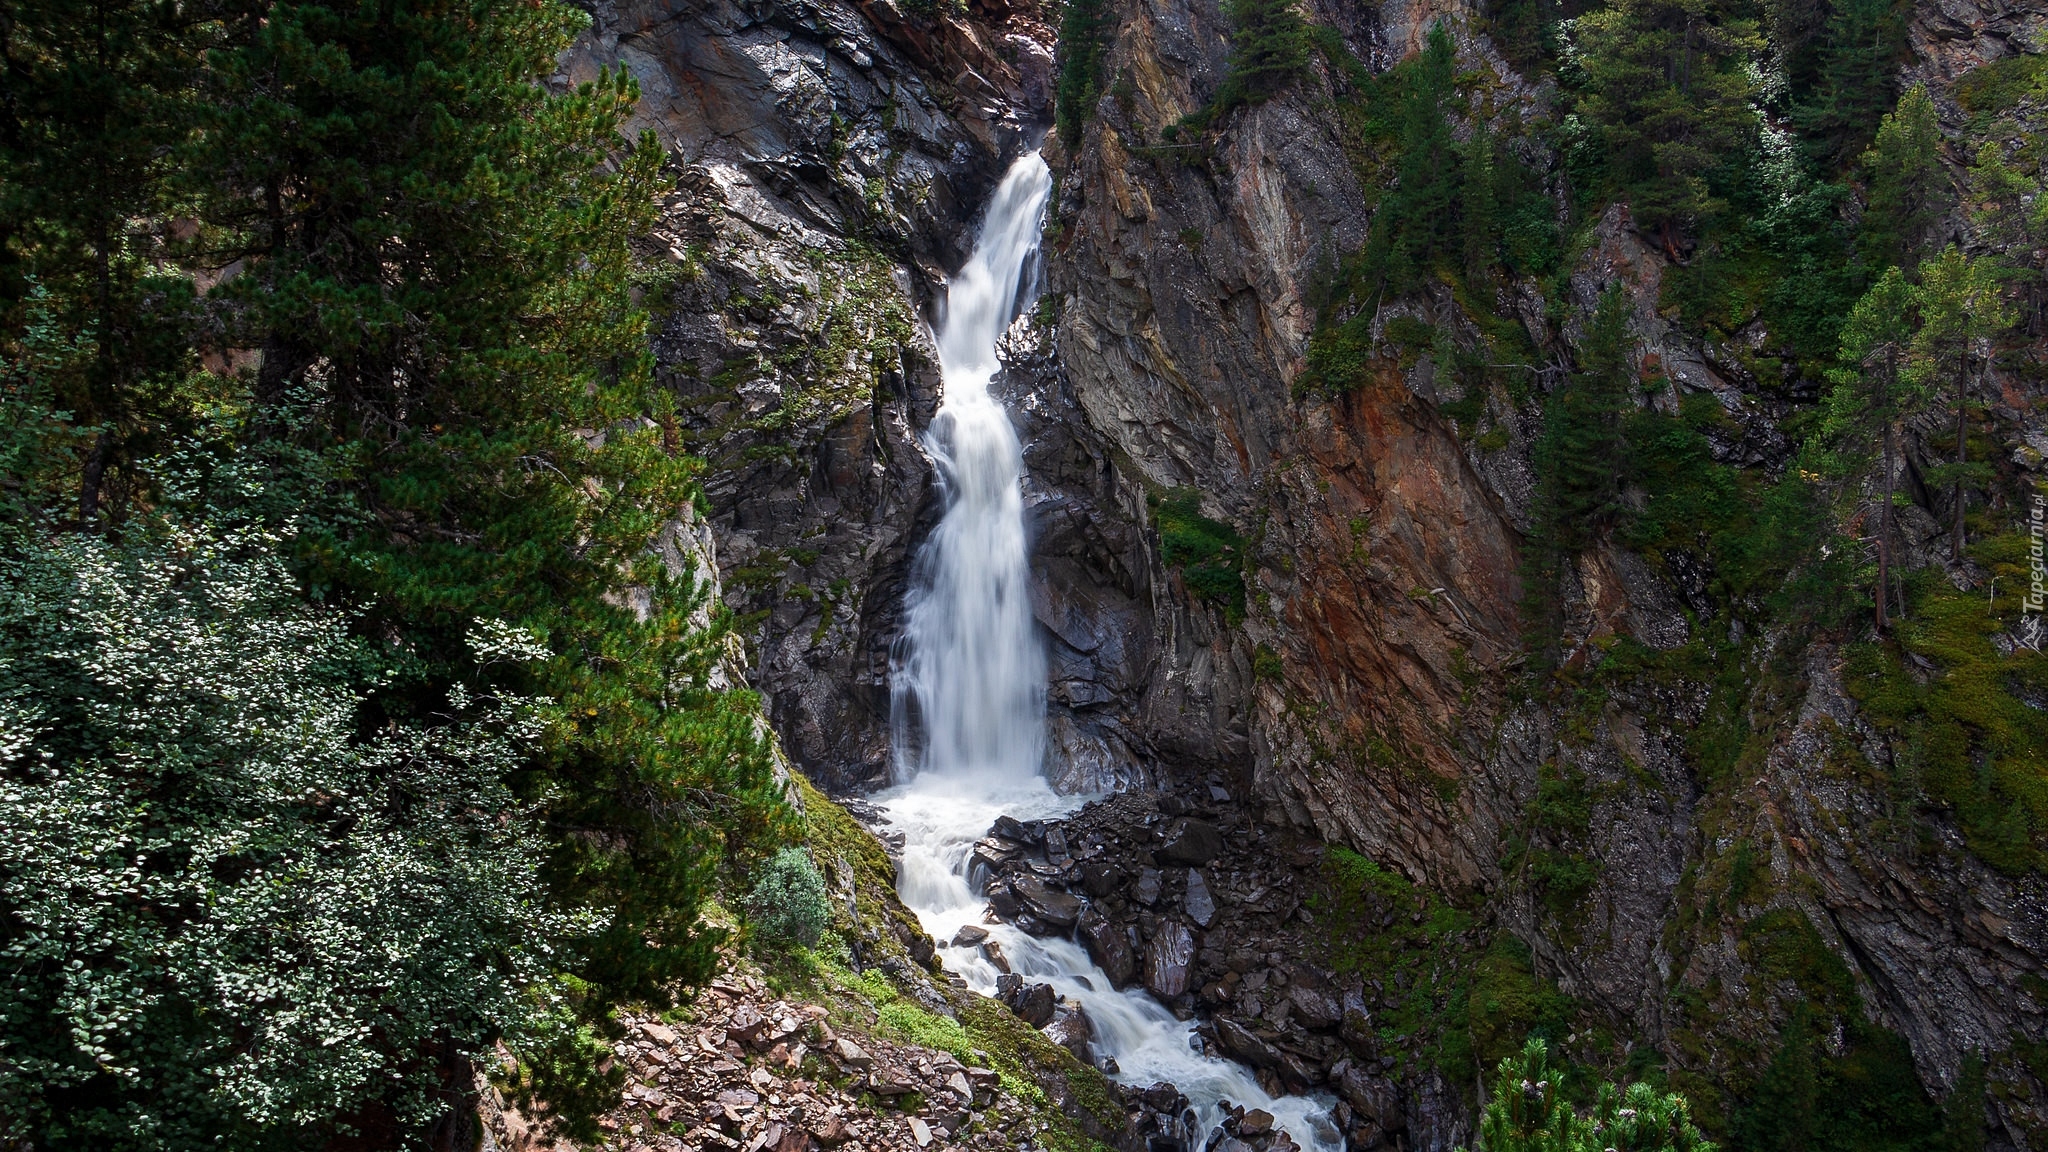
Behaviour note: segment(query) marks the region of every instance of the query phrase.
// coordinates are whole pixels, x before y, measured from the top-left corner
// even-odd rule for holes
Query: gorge
[[[1360,1136],[1444,1149],[1473,1140],[1472,1081],[1533,1028],[1592,1067],[1656,1067],[1741,1147],[1761,1140],[1755,1093],[1778,1078],[1912,1067],[1901,1108],[1933,1125],[1958,1084],[1988,1082],[1986,1139],[2022,1143],[2036,1124],[2030,1058],[2040,926],[2035,875],[1984,865],[1940,801],[1900,800],[1892,767],[1913,752],[1859,701],[1857,638],[1774,609],[1710,510],[1640,465],[1623,483],[1635,517],[1668,501],[1702,519],[1624,538],[1602,529],[1552,569],[1555,687],[1530,689],[1530,541],[1559,534],[1545,509],[1547,403],[1594,363],[1603,300],[1631,381],[1624,405],[1670,423],[1701,483],[1736,485],[1758,502],[1779,478],[1816,472],[1798,453],[1826,379],[1786,311],[1700,311],[1701,260],[1638,228],[1622,203],[1579,207],[1562,188],[1562,145],[1523,126],[1556,118],[1560,82],[1490,8],[1302,4],[1310,38],[1293,81],[1223,114],[1250,13],[1198,2],[1070,6],[1062,43],[1045,11],[1001,5],[918,14],[886,5],[703,10],[664,22],[629,4],[603,10],[568,73],[622,59],[650,93],[638,114],[686,164],[658,236],[693,262],[655,346],[664,372],[693,406],[686,441],[704,455],[728,603],[760,617],[752,674],[794,764],[834,795],[899,787],[913,750],[891,654],[917,624],[925,558],[954,496],[943,447],[925,447],[950,400],[940,299],[1007,167],[1051,120],[1057,85],[1095,69],[1077,131],[1052,131],[1043,295],[1002,341],[991,385],[1022,441],[1033,627],[1046,652],[1044,761],[1058,793],[1138,792],[1174,798],[1160,824],[1201,803],[1275,839],[1243,874],[1287,876],[1309,902],[1335,863],[1295,872],[1284,853],[1328,844],[1375,869],[1359,900],[1419,908],[1417,924],[1367,933],[1364,956],[1422,956],[1434,990],[1362,991],[1371,1027],[1421,1030],[1347,1052],[1340,1011],[1298,1056],[1305,1083],[1275,1069],[1266,1087],[1338,1095],[1351,1058],[1354,1118],[1401,1099],[1404,1128]],[[1483,279],[1445,274],[1373,304],[1348,286],[1421,146],[1464,157],[1480,128],[1494,134],[1495,204],[1570,220],[1567,246],[1516,256],[1512,230]],[[1929,84],[1945,131],[1975,142],[1988,122],[1941,93],[1972,69],[2024,56],[2039,14],[1989,5],[1964,17],[1917,9],[1906,23],[1889,90]],[[950,878],[983,823],[927,857],[935,816],[878,795],[906,836],[905,887],[949,970],[992,988],[977,947],[943,947],[970,909]],[[1446,34],[1443,142],[1414,139],[1394,83],[1423,84],[1434,27]],[[1995,361],[1997,412],[1998,460],[2022,458],[2033,377]],[[1216,948],[1175,1005],[1200,1021],[1234,1013],[1209,990],[1233,967]],[[1950,573],[1931,509],[1893,550]],[[1340,1002],[1343,962],[1291,955]],[[1139,957],[1157,914],[1125,902]],[[1918,847],[1857,831],[1917,822]],[[1275,942],[1315,947],[1317,931],[1286,919]],[[1016,817],[1053,818],[1053,801],[1017,798]],[[1357,328],[1362,368],[1339,358]]]
[[[2048,1144],[2048,6],[2027,0],[8,0],[0,24],[0,1152],[2035,1152]]]

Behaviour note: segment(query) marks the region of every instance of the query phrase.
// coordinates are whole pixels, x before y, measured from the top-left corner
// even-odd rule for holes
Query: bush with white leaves
[[[316,1147],[351,1122],[401,1135],[447,1117],[472,1061],[533,1026],[546,1007],[539,985],[560,962],[549,950],[577,928],[546,908],[537,873],[541,845],[503,781],[540,728],[522,701],[452,694],[429,724],[369,723],[361,693],[380,665],[337,613],[305,605],[279,559],[284,542],[259,533],[158,526],[123,543],[82,535],[6,549],[0,557],[0,1138],[65,1148]],[[533,645],[502,627],[474,634],[480,660],[533,658]]]

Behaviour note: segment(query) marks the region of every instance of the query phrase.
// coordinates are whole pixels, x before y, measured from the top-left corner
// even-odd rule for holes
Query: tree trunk
[[[84,465],[80,488],[78,508],[81,525],[90,525],[98,516],[101,490],[104,474],[113,451],[113,431],[105,428],[98,435]]]

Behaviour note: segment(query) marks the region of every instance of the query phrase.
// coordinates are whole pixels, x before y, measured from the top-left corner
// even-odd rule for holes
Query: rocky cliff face
[[[1460,948],[1510,936],[1527,949],[1528,975],[1570,1001],[1582,1058],[1599,1066],[1648,1052],[1708,1109],[1734,1109],[1817,999],[1903,1043],[1906,1062],[1937,1101],[1985,1069],[1991,1145],[2024,1148],[2048,1129],[2048,1090],[2034,1066],[2048,1028],[2034,995],[2048,950],[2048,894],[2037,875],[1988,868],[1942,811],[1915,812],[1884,782],[1899,754],[1846,690],[1839,643],[1745,632],[1735,605],[1714,602],[1697,570],[1607,544],[1573,560],[1563,574],[1563,667],[1591,677],[1618,643],[1652,653],[1712,650],[1723,667],[1616,679],[1568,701],[1528,691],[1520,603],[1544,396],[1578,355],[1598,298],[1619,285],[1638,367],[1671,383],[1650,405],[1709,396],[1722,414],[1707,433],[1714,460],[1779,477],[1814,390],[1742,345],[1688,333],[1662,304],[1670,255],[1641,241],[1620,206],[1598,219],[1548,297],[1530,280],[1476,302],[1435,287],[1382,308],[1374,336],[1407,319],[1440,334],[1441,346],[1380,357],[1363,383],[1334,397],[1301,387],[1311,334],[1333,271],[1363,246],[1387,171],[1360,162],[1329,102],[1354,80],[1329,62],[1279,97],[1234,112],[1200,145],[1166,131],[1212,99],[1228,70],[1228,20],[1215,0],[1113,2],[1103,93],[1076,145],[1048,144],[1060,191],[1048,228],[1045,304],[1012,333],[1004,392],[1026,444],[1039,613],[1052,659],[1052,766],[1071,788],[1219,787],[1244,819],[1354,852],[1441,894],[1475,921]],[[642,80],[642,121],[671,148],[677,177],[647,287],[666,318],[655,353],[678,398],[677,437],[703,456],[729,605],[753,619],[756,679],[791,758],[828,789],[859,790],[889,775],[888,668],[910,557],[937,514],[919,434],[935,406],[938,372],[921,318],[970,234],[975,209],[1008,160],[1045,130],[1053,72],[1051,29],[1028,5],[937,9],[831,2],[600,4],[564,78],[623,63]],[[1456,30],[1460,70],[1484,78],[1486,116],[1542,116],[1555,93],[1515,75],[1459,0],[1320,1],[1304,9],[1370,72],[1413,54],[1438,18]],[[1967,125],[1948,88],[1972,67],[2016,52],[2043,15],[2021,4],[1916,7],[1907,72],[1934,85],[1952,133]],[[1345,1054],[1330,1022],[1324,1076],[1345,1058],[1429,1101],[1409,1143],[1445,1148],[1464,1131],[1465,1090],[1375,1051]],[[1484,346],[1482,322],[1518,328],[1545,367],[1527,388],[1472,384],[1450,368],[1445,348]],[[1230,536],[1242,602],[1197,581],[1170,541],[1190,518]],[[1993,427],[2014,444],[2041,435],[2028,377],[2006,372]],[[1735,716],[1747,749],[1728,771],[1705,765],[1698,733]],[[1938,535],[1933,497],[1901,514],[1923,545]],[[1876,1048],[1839,1030],[1822,1046],[1837,1056]],[[1574,888],[1543,880],[1542,862],[1578,869]],[[1390,1020],[1399,996],[1360,1004]]]

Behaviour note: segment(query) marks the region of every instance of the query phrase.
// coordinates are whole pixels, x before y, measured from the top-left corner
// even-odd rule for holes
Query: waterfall
[[[981,924],[985,904],[967,875],[971,848],[1001,813],[1027,820],[1071,814],[1085,798],[1056,795],[1043,774],[1046,665],[1031,613],[1021,446],[1006,413],[987,388],[1000,369],[996,343],[1028,301],[1051,174],[1036,152],[1012,165],[990,204],[968,263],[951,284],[936,329],[945,393],[925,443],[937,465],[946,510],[916,561],[891,691],[898,786],[875,797],[905,836],[899,893],[941,947],[947,966],[983,995],[993,993],[998,972],[977,949],[946,944],[964,924]],[[1327,1115],[1329,1100],[1268,1095],[1247,1068],[1200,1052],[1191,1021],[1181,1021],[1140,988],[1120,992],[1075,941],[1032,937],[1006,924],[986,925],[1017,973],[1081,1004],[1093,1024],[1095,1055],[1115,1061],[1117,1079],[1142,1086],[1169,1080],[1189,1099],[1196,1113],[1189,1147],[1204,1148],[1226,1101],[1267,1110],[1309,1152],[1338,1152],[1343,1142]]]
[[[996,191],[967,264],[950,285],[936,331],[943,379],[942,405],[924,439],[936,465],[946,510],[914,568],[904,636],[907,653],[895,671],[892,713],[899,781],[933,772],[958,778],[1019,779],[1042,772],[1046,663],[1034,631],[1021,486],[1023,463],[1020,443],[1003,408],[987,391],[1000,366],[995,346],[1022,306],[1027,274],[1035,263],[1051,176],[1045,162],[1034,152],[1015,162]]]

